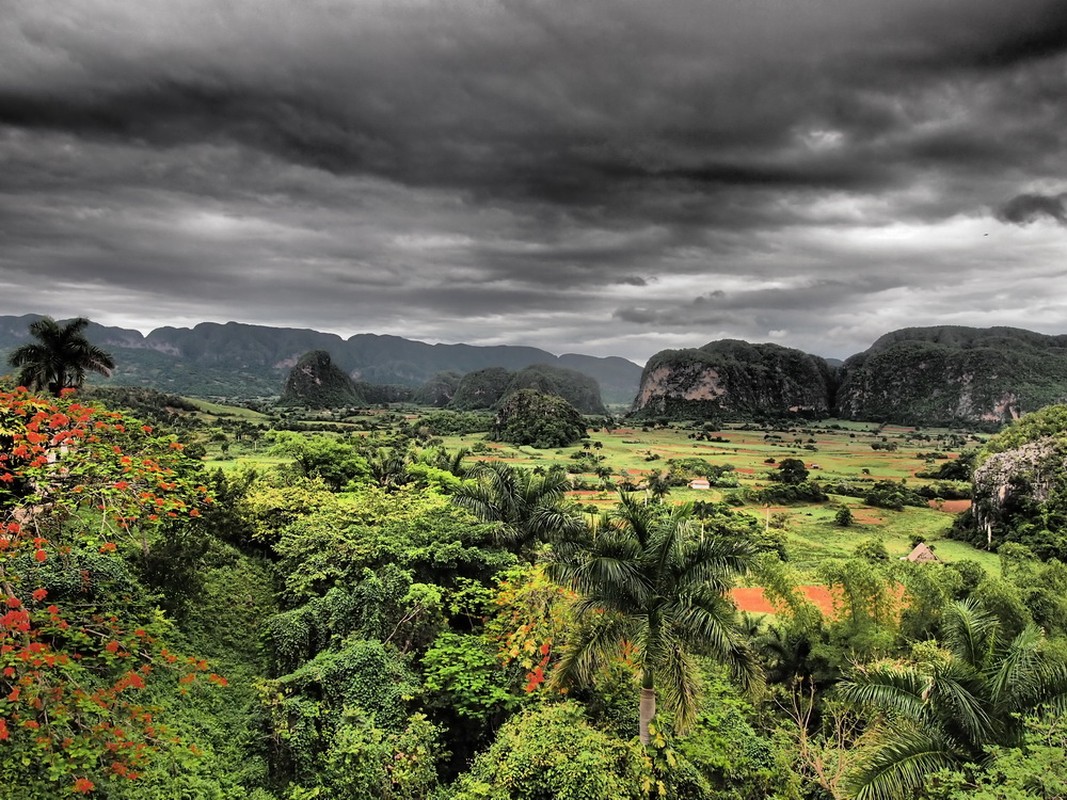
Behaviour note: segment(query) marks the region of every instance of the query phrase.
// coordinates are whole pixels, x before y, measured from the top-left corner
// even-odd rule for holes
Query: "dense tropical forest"
[[[30,800],[64,798],[591,800],[623,798],[985,798],[1051,798],[1067,796],[1067,406],[1047,406],[996,432],[784,417],[691,419],[582,415],[567,401],[526,384],[488,410],[455,410],[384,401],[313,410],[294,403],[237,405],[142,389],[84,386],[87,375],[113,370],[112,357],[84,339],[82,321],[65,324],[34,322],[34,342],[13,351],[0,401],[0,795]]]

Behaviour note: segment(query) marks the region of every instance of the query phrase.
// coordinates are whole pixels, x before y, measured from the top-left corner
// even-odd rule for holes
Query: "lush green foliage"
[[[33,800],[85,795],[126,800],[178,797],[230,800],[512,798],[847,798],[864,789],[871,766],[890,763],[918,735],[950,746],[938,772],[932,759],[898,771],[914,796],[1037,796],[1058,786],[1063,718],[1055,703],[1018,720],[1006,711],[1049,699],[1067,661],[1067,566],[1009,540],[993,556],[937,537],[947,515],[924,505],[891,512],[873,503],[875,492],[926,487],[914,474],[965,446],[959,434],[812,424],[806,428],[723,427],[713,441],[694,439],[693,429],[605,430],[573,450],[535,451],[475,439],[457,412],[442,413],[440,433],[409,412],[378,410],[303,418],[290,411],[276,425],[332,424],[328,434],[260,431],[269,416],[212,403],[157,416],[150,425],[84,403],[9,395],[0,422],[0,482],[4,542],[0,562],[8,626],[0,663],[0,779]],[[883,706],[849,688],[885,671],[916,676],[910,706]],[[801,493],[833,491],[832,505],[754,506],[760,488]],[[957,655],[960,601],[972,610],[977,662]],[[931,534],[945,563],[913,564],[897,558]],[[773,616],[735,614],[757,592],[777,610]],[[729,479],[745,488],[688,489],[696,475]],[[606,489],[629,484],[646,488],[616,504]],[[223,469],[203,476],[192,441]],[[717,661],[733,663],[741,684],[766,690],[744,694]],[[186,442],[159,430],[155,420],[176,424]],[[729,589],[747,565],[749,586]],[[599,482],[572,501],[594,470]],[[842,509],[853,518],[846,528],[834,523]],[[890,778],[884,797],[905,794]],[[274,446],[258,450],[253,428]],[[638,698],[659,699],[659,715]]]
[[[116,365],[110,354],[88,341],[84,333],[89,324],[89,319],[79,317],[61,325],[49,316],[30,323],[29,333],[36,341],[16,347],[8,357],[10,365],[19,369],[16,381],[21,386],[36,390],[45,390],[57,397],[64,389],[81,387],[88,372],[92,371],[107,376]]]
[[[564,654],[555,674],[556,684],[589,682],[610,654],[625,653],[641,676],[642,698],[641,741],[648,742],[648,725],[655,712],[657,697],[674,719],[676,729],[683,732],[691,727],[699,707],[699,681],[690,650],[705,651],[724,661],[746,686],[757,684],[759,677],[750,650],[734,620],[734,608],[724,597],[732,577],[747,570],[753,551],[743,541],[715,535],[714,520],[695,526],[690,505],[667,509],[658,504],[640,505],[632,496],[623,495],[617,512],[598,529],[560,543],[550,574],[581,594],[575,608],[585,626]]]
[[[530,445],[543,449],[570,446],[586,435],[587,429],[585,421],[575,408],[561,398],[551,395],[541,394],[532,390],[522,390],[507,397],[498,409],[490,434],[490,439],[517,445]]]
[[[873,744],[872,751],[854,777],[857,800],[904,797],[924,786],[928,773],[986,759],[987,745],[1017,746],[1023,742],[1022,714],[1035,713],[1046,706],[1056,713],[1067,711],[1067,669],[1042,651],[1042,631],[1031,625],[1013,637],[1005,637],[998,619],[973,604],[955,604],[947,614],[942,648],[925,645],[917,648],[912,664],[878,663],[862,669],[839,685],[838,691],[846,699],[882,712],[886,718]]]
[[[152,603],[136,573],[154,551],[179,534],[185,520],[197,520],[211,499],[182,450],[182,445],[123,415],[66,399],[46,400],[20,392],[0,394],[0,508],[3,512],[0,540],[0,576],[6,613],[0,623],[0,695],[0,769],[12,783],[28,763],[38,764],[34,782],[26,785],[27,796],[46,796],[63,786],[86,787],[107,777],[135,779],[151,768],[152,755],[178,744],[150,700],[180,682],[182,693],[199,681],[223,682],[200,658],[182,659],[172,652],[174,632]]]

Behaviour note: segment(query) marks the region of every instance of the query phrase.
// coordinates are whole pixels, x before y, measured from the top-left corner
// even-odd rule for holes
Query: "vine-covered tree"
[[[669,508],[661,504],[643,504],[631,495],[622,495],[620,503],[598,528],[557,546],[549,575],[581,594],[574,611],[586,624],[564,654],[552,678],[554,685],[589,681],[609,657],[632,645],[641,680],[639,731],[642,744],[649,742],[649,727],[659,699],[674,716],[674,727],[681,732],[691,727],[698,711],[699,679],[694,653],[706,653],[722,661],[747,689],[761,680],[747,637],[737,622],[736,609],[726,595],[733,577],[748,570],[754,551],[741,539],[717,536],[713,524],[700,527],[693,523],[691,504]]]
[[[20,370],[17,379],[18,384],[34,390],[46,390],[57,398],[63,389],[81,388],[87,372],[92,371],[109,377],[115,365],[111,355],[88,341],[83,332],[90,322],[87,318],[80,317],[61,324],[46,316],[30,324],[29,331],[36,341],[19,346],[9,356],[10,365]]]

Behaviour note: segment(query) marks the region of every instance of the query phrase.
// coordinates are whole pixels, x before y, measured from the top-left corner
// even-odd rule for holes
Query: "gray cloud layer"
[[[1067,195],[1067,6],[1059,0],[945,0],[800,0],[796,3],[677,0],[654,4],[629,0],[431,0],[266,2],[46,0],[0,12],[0,312],[86,313],[101,321],[140,327],[218,319],[484,343],[513,342],[643,359],[660,348],[695,345],[723,336],[778,341],[833,356],[855,352],[892,327],[934,323],[1002,324],[1064,331],[1064,199]]]

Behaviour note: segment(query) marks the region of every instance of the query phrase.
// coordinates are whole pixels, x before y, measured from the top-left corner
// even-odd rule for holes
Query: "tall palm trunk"
[[[641,744],[646,746],[650,743],[649,724],[655,715],[656,707],[656,694],[654,688],[642,686],[639,704],[639,736]],[[649,677],[648,682],[652,682]]]

